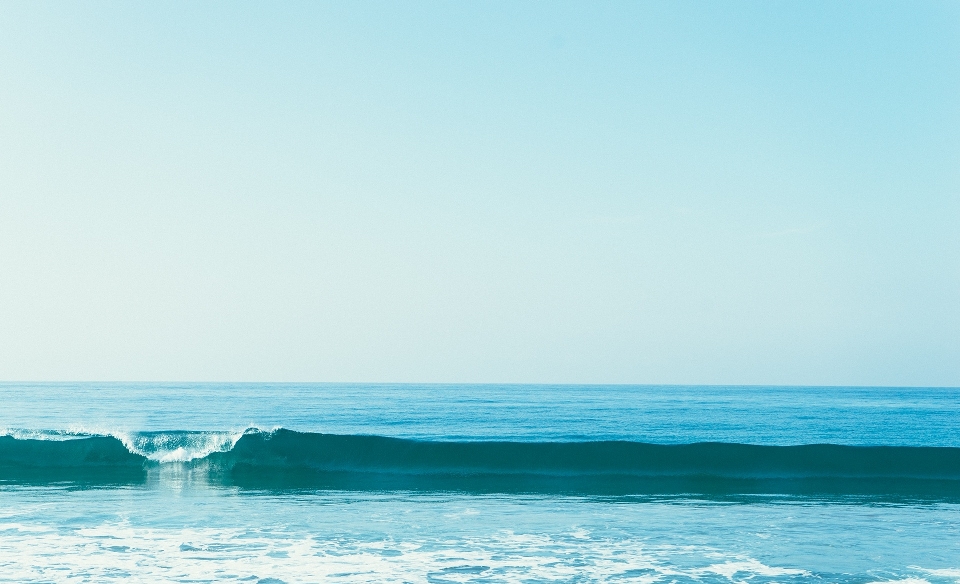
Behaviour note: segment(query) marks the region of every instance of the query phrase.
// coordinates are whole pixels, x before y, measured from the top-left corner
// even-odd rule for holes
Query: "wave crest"
[[[670,445],[617,441],[575,442],[454,442],[410,440],[377,436],[303,433],[282,429],[267,431],[249,429],[242,432],[160,432],[65,438],[53,432],[49,438],[0,436],[0,479],[14,480],[23,475],[72,480],[71,476],[95,473],[109,477],[114,470],[136,483],[157,465],[179,464],[208,473],[213,483],[253,488],[321,488],[367,490],[450,490],[480,492],[577,493],[613,495],[646,494],[851,494],[919,496],[960,500],[960,447],[853,446],[833,445],[767,446],[725,443],[703,443]]]
[[[198,431],[196,432],[143,432],[114,434],[130,452],[140,455],[149,460],[161,463],[182,463],[204,458],[212,454],[231,450],[246,431],[232,432]]]

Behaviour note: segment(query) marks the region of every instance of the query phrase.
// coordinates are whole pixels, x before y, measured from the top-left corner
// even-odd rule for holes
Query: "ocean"
[[[911,582],[960,582],[960,389],[843,387],[142,383],[0,383],[0,582],[248,582],[265,584],[323,582]]]

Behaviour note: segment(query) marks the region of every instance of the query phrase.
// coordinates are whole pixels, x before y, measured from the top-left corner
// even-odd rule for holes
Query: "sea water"
[[[909,388],[448,385],[9,383],[0,385],[0,577],[2,582],[679,582],[960,582],[960,390]]]

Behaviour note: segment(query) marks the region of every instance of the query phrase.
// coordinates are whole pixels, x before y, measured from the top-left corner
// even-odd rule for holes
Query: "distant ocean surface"
[[[5,383],[0,384],[0,582],[437,582],[960,582],[960,389],[910,388],[510,385]]]

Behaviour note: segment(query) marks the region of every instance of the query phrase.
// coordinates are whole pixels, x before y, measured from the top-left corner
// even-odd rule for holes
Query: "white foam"
[[[803,571],[768,566],[752,558],[739,558],[704,568],[682,568],[670,563],[670,554],[677,551],[653,548],[636,539],[588,541],[578,538],[501,531],[485,536],[459,538],[453,541],[424,539],[416,541],[325,539],[318,534],[287,534],[282,527],[261,529],[203,528],[169,529],[137,527],[121,521],[72,530],[51,527],[6,531],[0,538],[0,580],[23,582],[57,581],[140,582],[175,581],[238,581],[272,578],[287,582],[421,582],[431,580],[465,583],[479,578],[507,582],[590,580],[601,581],[628,579],[632,582],[649,583],[682,576],[710,582],[712,575],[732,582],[734,573],[744,580],[759,576],[806,575]]]
[[[215,452],[228,452],[244,434],[246,430],[241,431],[215,432],[196,432],[186,433],[182,432],[156,433],[115,433],[111,435],[122,441],[128,450],[154,461],[162,463],[181,463],[203,458]]]
[[[723,576],[732,581],[737,573],[742,573],[748,575],[755,575],[771,577],[776,576],[792,575],[809,576],[809,572],[804,570],[773,567],[767,566],[756,560],[750,559],[744,561],[728,561],[718,564],[714,564],[703,569],[702,573],[714,573]]]
[[[224,452],[230,450],[245,433],[260,430],[254,427],[245,428],[240,430],[193,432],[139,432],[120,429],[75,425],[63,430],[42,430],[11,428],[0,428],[0,436],[6,435],[21,440],[31,439],[36,440],[64,441],[85,438],[93,436],[109,436],[120,440],[129,451],[159,463],[183,463],[202,458],[216,452]]]
[[[953,578],[957,578],[957,582],[960,583],[960,568],[936,569],[929,569],[916,566],[911,566],[912,569],[915,569],[937,577]]]

